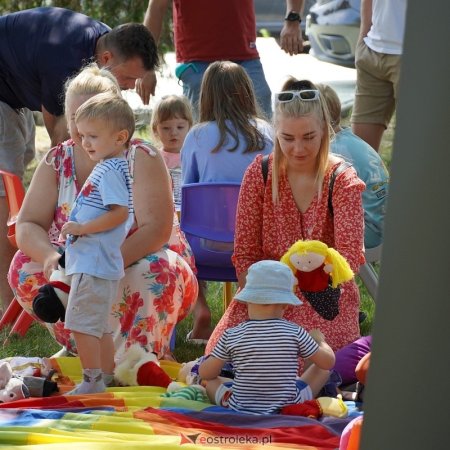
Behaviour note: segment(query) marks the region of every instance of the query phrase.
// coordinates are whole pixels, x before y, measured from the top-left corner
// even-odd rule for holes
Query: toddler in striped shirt
[[[251,414],[277,414],[284,406],[303,402],[315,398],[330,376],[329,370],[334,366],[335,360],[334,352],[324,340],[323,334],[316,330],[313,337],[301,327],[282,318],[287,305],[298,305],[302,303],[294,293],[296,279],[288,266],[279,261],[258,261],[249,268],[245,287],[235,295],[235,299],[247,303],[249,319],[235,327],[226,330],[209,356],[199,367],[199,374],[206,386],[208,396],[213,403],[238,411]],[[218,376],[226,362],[231,362],[236,373],[233,382]],[[297,374],[299,368],[298,357],[307,358],[309,365],[300,378]]]
[[[65,328],[72,332],[83,369],[82,383],[68,393],[72,395],[101,392],[105,390],[104,373],[106,380],[112,379],[114,364],[114,344],[108,324],[112,300],[116,297],[120,279],[125,275],[121,247],[134,221],[131,181],[127,162],[124,156],[124,152],[134,131],[134,114],[127,102],[117,94],[104,93],[93,96],[78,108],[73,119],[81,139],[83,148],[97,164],[94,168],[78,194],[68,222],[63,225],[60,236],[66,240],[65,261],[66,274],[71,276],[71,286],[65,318]]]

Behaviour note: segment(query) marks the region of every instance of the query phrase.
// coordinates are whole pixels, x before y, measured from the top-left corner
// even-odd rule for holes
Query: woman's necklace
[[[301,240],[311,240],[312,238],[316,223],[316,219],[317,205],[312,203],[316,202],[315,201],[314,198],[310,206],[305,213],[300,212]],[[309,222],[309,226],[306,226],[306,221],[307,221],[305,216],[311,214],[311,219]],[[312,212],[310,211],[312,207]]]

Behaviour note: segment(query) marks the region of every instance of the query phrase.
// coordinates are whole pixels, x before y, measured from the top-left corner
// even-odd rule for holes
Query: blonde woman
[[[284,85],[281,92],[275,95],[275,109],[274,118],[275,138],[274,153],[269,157],[266,182],[263,175],[262,157],[257,157],[247,170],[243,180],[239,198],[236,224],[235,247],[233,258],[241,289],[245,286],[247,270],[255,262],[266,259],[279,260],[288,249],[298,240],[319,240],[336,249],[349,263],[353,271],[357,272],[360,264],[364,261],[363,248],[363,212],[361,196],[365,186],[351,166],[337,175],[332,196],[333,214],[328,204],[330,178],[335,169],[342,163],[341,159],[329,153],[330,127],[327,108],[314,84],[308,81],[290,79]],[[355,340],[359,335],[359,292],[354,280],[342,284],[339,315],[332,320],[326,320],[317,313],[297,287],[296,294],[304,303],[300,306],[289,306],[283,317],[303,327],[308,331],[318,327],[331,347],[336,350]],[[248,319],[246,306],[233,300],[230,306],[215,329],[206,349],[206,354],[211,352],[223,331]]]

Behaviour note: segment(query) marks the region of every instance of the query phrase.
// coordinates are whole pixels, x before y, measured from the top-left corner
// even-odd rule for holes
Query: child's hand
[[[77,236],[82,235],[82,224],[72,221],[68,221],[70,222],[65,223],[62,228],[61,231],[61,235],[63,239],[67,239],[67,235],[72,235]]]
[[[325,341],[325,338],[322,332],[318,329],[312,329],[309,333],[314,340],[319,344]]]

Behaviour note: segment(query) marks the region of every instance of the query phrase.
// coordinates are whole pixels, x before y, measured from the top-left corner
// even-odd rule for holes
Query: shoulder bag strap
[[[264,185],[266,185],[268,176],[269,162],[269,155],[264,155],[261,161],[262,174],[264,182]]]
[[[344,161],[337,166],[332,173],[330,178],[329,189],[328,202],[328,206],[331,216],[335,215],[334,214],[333,206],[332,201],[332,197],[335,180],[338,175],[343,172],[347,169],[352,166],[352,164],[346,161]]]

